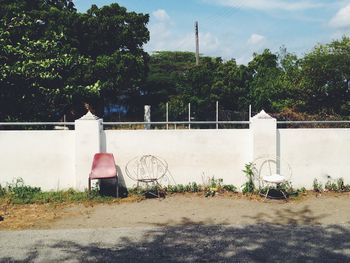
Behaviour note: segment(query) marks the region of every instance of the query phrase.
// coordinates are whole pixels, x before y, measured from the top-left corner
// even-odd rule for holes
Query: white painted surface
[[[242,171],[245,163],[249,162],[250,158],[250,134],[249,130],[236,130],[158,130],[146,131],[142,130],[132,131],[105,131],[106,151],[114,154],[116,159],[117,164],[120,168],[123,177],[128,187],[134,186],[135,182],[129,179],[125,172],[125,167],[129,160],[135,157],[149,154],[157,156],[167,161],[172,176],[177,184],[186,184],[192,182],[202,183],[202,176],[220,178],[224,179],[224,184],[233,184],[240,187],[246,180]]]
[[[327,175],[335,179],[342,177],[346,183],[350,183],[350,129],[278,129],[278,144],[277,151],[282,159],[290,163],[293,172],[292,179],[293,186],[298,187],[305,187],[312,190],[313,180],[316,178],[324,184],[327,180]]]
[[[74,163],[74,156],[75,150],[74,143],[75,131],[0,131],[0,184],[5,185],[5,183],[12,182],[14,178],[23,178],[26,184],[40,187],[44,190],[49,190],[66,189],[75,186]]]
[[[75,161],[75,189],[82,191],[88,187],[88,177],[90,173],[94,154],[102,151],[101,144],[102,120],[88,112],[87,114],[80,119],[75,121]]]
[[[251,119],[251,123],[250,127],[252,136],[252,160],[258,159],[264,156],[276,156],[277,144],[277,123],[275,119],[268,115],[265,111],[261,111],[261,112],[252,118]]]

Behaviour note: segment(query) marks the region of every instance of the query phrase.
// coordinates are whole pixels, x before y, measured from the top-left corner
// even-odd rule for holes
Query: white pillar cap
[[[253,117],[251,118],[254,119],[275,119],[272,117],[263,110],[262,111]]]
[[[89,111],[85,114],[85,115],[80,118],[79,120],[97,120],[100,119]]]

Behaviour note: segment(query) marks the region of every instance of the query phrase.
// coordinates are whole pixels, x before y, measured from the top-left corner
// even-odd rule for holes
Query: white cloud
[[[170,50],[191,51],[195,52],[195,41],[194,28],[192,33],[187,32],[182,33],[175,33],[176,26],[170,17],[164,9],[160,9],[153,12],[150,21],[149,29],[151,38],[149,43],[144,47],[148,52]],[[219,39],[209,32],[200,32],[200,52],[206,55],[212,55],[216,54],[220,47]]]
[[[218,4],[235,8],[240,8],[260,10],[266,11],[271,10],[281,10],[290,11],[303,10],[317,8],[322,7],[324,4],[315,1],[305,0],[214,0],[215,3]],[[214,1],[205,0],[208,2],[212,2]]]
[[[170,30],[172,23],[170,16],[168,15],[166,11],[162,9],[158,9],[152,13],[150,20],[149,30],[150,32],[150,38],[151,38],[150,42],[146,45],[146,49],[163,50],[164,47],[171,36],[171,32]]]
[[[237,64],[241,64],[248,65],[248,64],[253,58],[252,54],[250,53],[246,53],[242,55],[236,59]]]
[[[338,28],[350,28],[350,3],[339,10],[335,16],[331,19],[330,24],[332,26]]]
[[[251,35],[247,42],[250,45],[259,45],[265,42],[266,38],[267,37],[257,34],[256,35],[255,33]]]
[[[200,44],[200,53],[207,55],[209,55],[215,53],[220,47],[220,43],[217,37],[215,37],[212,33],[208,32],[204,32],[206,33],[201,33],[199,34]],[[187,34],[186,36],[175,39],[174,43],[171,48],[173,49],[177,49],[178,48],[185,51],[195,51],[195,38],[194,33],[192,34]]]
[[[161,9],[157,9],[159,10],[154,11],[152,14],[154,18],[158,21],[165,22],[170,20],[170,17],[165,10]]]

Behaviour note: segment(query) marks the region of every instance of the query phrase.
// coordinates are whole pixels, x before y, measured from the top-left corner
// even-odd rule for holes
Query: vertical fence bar
[[[249,122],[251,120],[252,114],[252,107],[253,106],[249,105]]]
[[[63,122],[66,123],[66,114],[64,114],[63,118]],[[66,129],[66,125],[64,125],[64,129]]]
[[[249,129],[251,127],[251,123],[250,122],[251,122],[252,112],[252,107],[250,103],[249,107]]]
[[[217,100],[216,105],[216,129],[219,129],[219,103]]]
[[[166,121],[167,125],[166,123],[166,128],[168,131],[169,127],[169,105],[170,104],[166,103]]]
[[[188,127],[190,131],[191,128],[191,105],[189,102],[188,107],[188,120],[189,122]]]

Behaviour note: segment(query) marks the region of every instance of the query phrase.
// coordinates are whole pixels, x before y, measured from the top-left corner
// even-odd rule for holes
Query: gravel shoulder
[[[0,262],[209,262],[283,262],[350,262],[350,194],[324,194],[320,196],[310,194],[305,197],[287,202],[275,201],[262,202],[262,201],[237,195],[211,198],[206,198],[196,195],[180,195],[170,196],[163,200],[147,200],[140,202],[116,204],[100,204],[60,206],[47,208],[55,215],[49,219],[42,217],[24,230],[10,231],[0,231]],[[27,220],[34,220],[29,214],[35,211],[35,206],[27,211]],[[44,211],[42,207],[37,212]]]
[[[115,227],[160,226],[174,226],[183,224],[220,225],[243,225],[268,223],[279,224],[309,225],[350,224],[350,194],[337,194],[316,196],[313,194],[299,200],[293,200],[288,202],[280,201],[264,201],[235,196],[233,197],[225,197],[205,198],[201,196],[193,195],[179,195],[171,196],[161,200],[155,199],[134,203],[115,205],[99,205],[92,207],[70,207],[67,211],[75,212],[74,216],[66,216],[42,227],[51,229],[78,228]]]
[[[234,195],[217,196],[213,198],[206,198],[199,194],[176,194],[163,199],[152,199],[120,203],[107,203],[103,204],[89,203],[80,204],[34,205],[11,206],[3,210],[6,215],[4,221],[0,221],[0,230],[43,229],[68,229],[101,228],[139,227],[152,226],[173,226],[186,224],[215,225],[244,225],[269,223],[276,224],[309,225],[350,224],[350,193],[341,194],[327,193],[320,195],[309,193],[308,195],[288,202],[280,201],[268,201],[264,202],[259,198]]]

